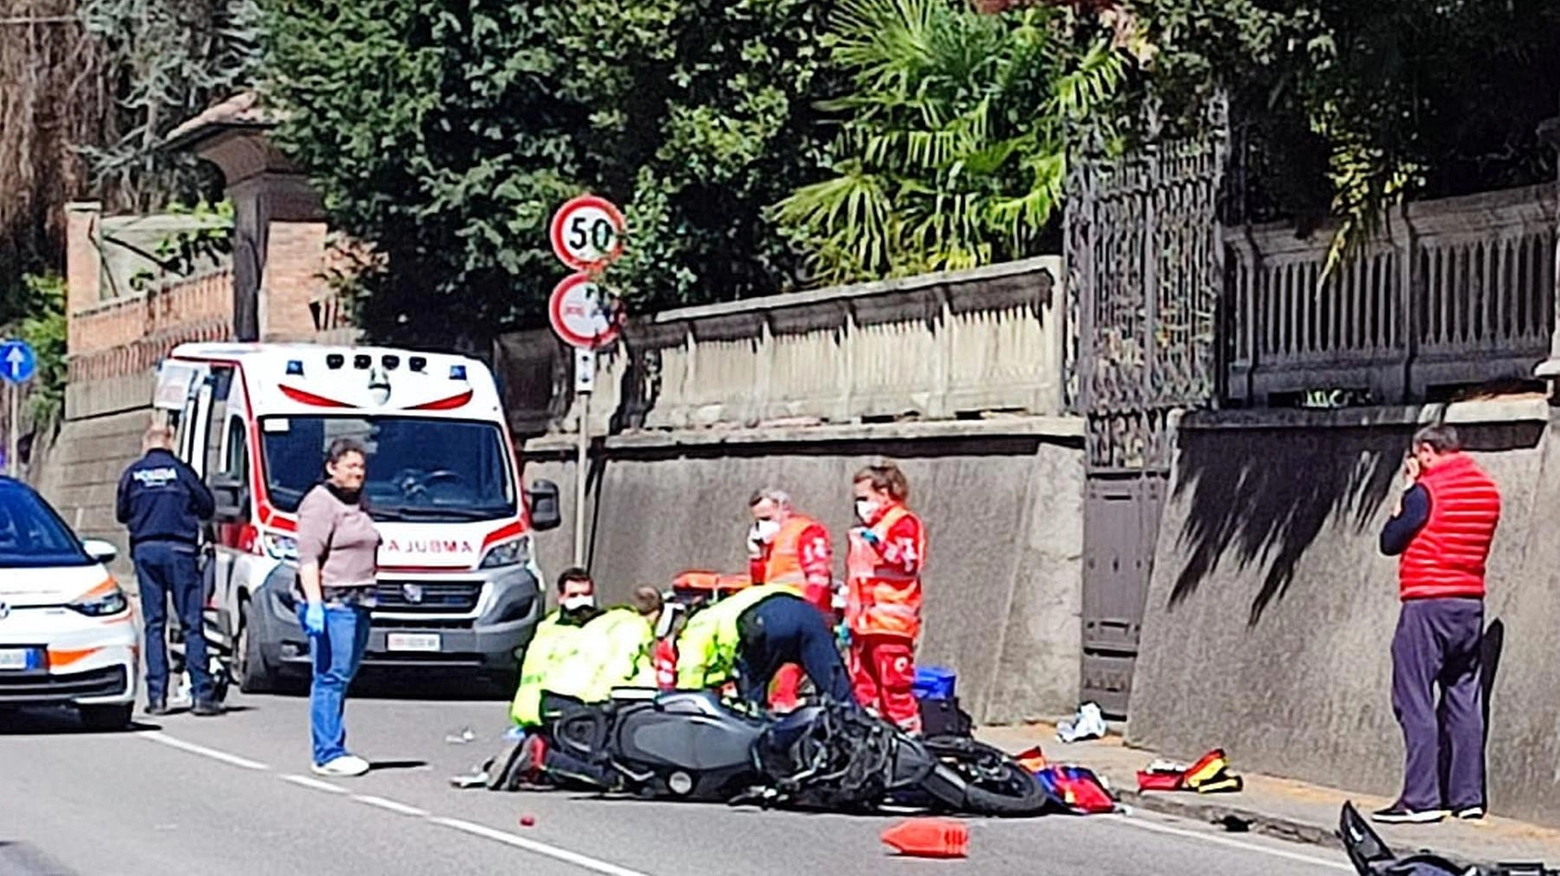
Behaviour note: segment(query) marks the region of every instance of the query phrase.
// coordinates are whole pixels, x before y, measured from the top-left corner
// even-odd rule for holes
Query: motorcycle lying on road
[[[1040,815],[1049,801],[1035,777],[1003,751],[966,737],[914,738],[850,703],[826,702],[806,705],[777,718],[744,712],[706,691],[616,691],[613,700],[571,711],[553,726],[553,745],[572,756],[608,767],[621,778],[621,789],[645,797],[839,811],[871,811],[885,805],[907,805],[944,812],[1007,817]]]
[[[1341,809],[1338,833],[1345,851],[1359,876],[1560,876],[1560,870],[1550,869],[1540,863],[1507,863],[1497,865],[1494,869],[1460,863],[1427,851],[1401,856],[1394,852],[1371,827],[1351,803],[1345,803]]]

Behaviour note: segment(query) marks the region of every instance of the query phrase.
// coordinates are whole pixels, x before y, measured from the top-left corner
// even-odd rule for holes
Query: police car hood
[[[54,606],[67,604],[80,598],[109,581],[110,577],[102,565],[94,563],[83,566],[30,568],[0,568],[0,602],[12,607]]]

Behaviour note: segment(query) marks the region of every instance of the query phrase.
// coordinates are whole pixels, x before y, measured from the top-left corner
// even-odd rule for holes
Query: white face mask
[[[563,598],[560,602],[560,607],[565,611],[576,611],[584,608],[593,607],[595,603],[594,595],[580,595]]]
[[[755,523],[752,533],[754,539],[761,542],[768,543],[777,535],[780,530],[781,526],[777,521],[771,520],[760,520]]]
[[[870,523],[876,514],[878,509],[878,503],[871,499],[858,498],[855,501],[856,514],[859,520],[864,523]]]

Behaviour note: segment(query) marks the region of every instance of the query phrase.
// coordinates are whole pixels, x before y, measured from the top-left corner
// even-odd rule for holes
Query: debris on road
[[[1213,749],[1191,766],[1159,760],[1153,762],[1145,769],[1137,772],[1139,791],[1194,791],[1198,793],[1237,793],[1243,790],[1243,778],[1230,772],[1227,755],[1223,749]]]
[[[1072,719],[1061,722],[1058,726],[1058,739],[1065,743],[1070,743],[1104,737],[1108,729],[1099,706],[1095,703],[1089,702],[1083,704]]]
[[[470,726],[462,728],[458,733],[453,733],[446,735],[445,740],[446,744],[467,744],[473,741],[477,738],[473,729]]]
[[[521,816],[519,820],[520,825],[526,827],[534,826],[536,820],[534,816],[529,814]]]

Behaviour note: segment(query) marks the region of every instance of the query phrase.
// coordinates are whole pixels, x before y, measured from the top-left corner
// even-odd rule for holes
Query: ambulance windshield
[[[326,448],[337,438],[350,437],[361,441],[368,451],[365,489],[371,514],[375,519],[438,522],[502,519],[516,514],[516,492],[503,436],[495,423],[412,417],[291,416],[262,418],[260,423],[268,492],[273,505],[284,512],[295,512],[305,493],[321,481]]]

